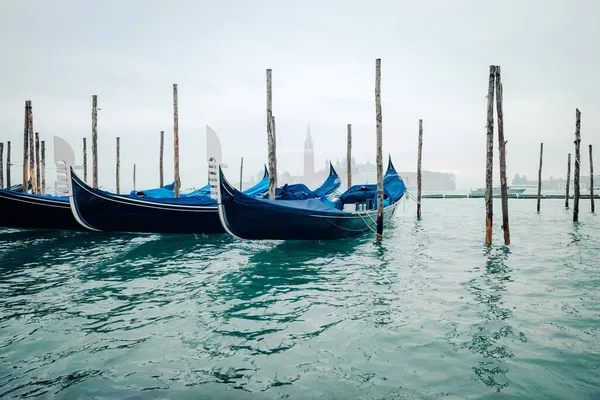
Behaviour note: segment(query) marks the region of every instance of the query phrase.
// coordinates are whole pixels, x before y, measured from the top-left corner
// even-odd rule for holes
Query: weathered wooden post
[[[539,214],[541,207],[541,197],[542,177],[542,172],[543,152],[543,143],[541,143],[540,150],[540,159],[538,175],[538,184],[537,205],[537,211]]]
[[[593,159],[593,155],[592,144],[589,145],[590,167],[590,188],[591,208],[591,212],[594,213],[595,211],[594,188],[594,180]]]
[[[419,126],[418,149],[418,153],[417,176],[417,218],[421,220],[421,210],[422,188],[422,172],[421,168],[422,164],[422,152],[423,130],[423,120],[419,118]]]
[[[11,184],[11,142],[7,140],[7,151],[6,172],[6,187],[10,190]]]
[[[240,186],[239,184],[240,189],[238,190],[242,191],[244,189],[242,188],[243,182],[243,157],[241,158],[240,173]]]
[[[0,189],[4,189],[4,168],[3,164],[4,160],[3,158],[4,144],[0,142]]]
[[[45,141],[41,141],[41,183],[42,181],[41,188],[41,194],[45,196],[46,184],[46,173],[45,152]]]
[[[494,131],[494,121],[493,114],[494,94],[495,72],[495,66],[491,65],[489,75],[488,99],[487,116],[487,138],[486,175],[485,201],[486,211],[486,230],[485,241],[486,245],[491,245],[492,241],[493,206],[492,188],[493,180],[493,153]]]
[[[38,194],[42,194],[41,181],[41,170],[40,149],[40,143],[39,132],[35,132],[35,138],[36,160],[36,180],[37,184],[36,191]]]
[[[383,168],[382,145],[382,118],[381,95],[381,60],[379,57],[376,61],[376,80],[375,89],[376,111],[376,159],[377,181],[377,239],[381,241],[383,234]]]
[[[160,186],[158,187],[163,187],[164,183],[163,166],[164,144],[164,131],[160,131],[160,145],[159,166],[159,176]]]
[[[173,105],[174,127],[174,174],[175,198],[179,198],[180,187],[181,183],[180,183],[179,160],[179,144],[178,121],[178,103],[177,84],[173,84]]]
[[[274,164],[275,166],[274,169],[277,174],[277,166],[276,147],[276,136],[277,138],[276,129],[276,122],[274,114],[272,117],[272,140],[274,152]]]
[[[136,188],[136,164],[134,164],[133,167],[133,190],[136,191],[137,191]]]
[[[120,195],[120,137],[117,137],[116,140],[116,193]]]
[[[351,124],[347,124],[347,161],[347,186],[349,189],[352,185],[352,165],[351,161],[352,145],[352,126]]]
[[[23,173],[23,191],[24,193],[28,192],[28,161],[29,153],[28,149],[29,143],[29,116],[31,105],[31,101],[27,100],[25,104],[24,132],[23,157],[23,163],[22,167]]]
[[[33,120],[32,107],[30,107],[29,120],[29,132],[28,136],[29,138],[29,174],[31,178],[32,193],[37,194],[36,166],[35,149],[34,141]]]
[[[272,70],[267,68],[266,73],[267,95],[267,126],[268,148],[268,156],[269,188],[269,199],[273,200],[275,197],[275,188],[277,187],[276,164],[276,152],[274,140],[273,127],[272,102]]]
[[[574,174],[574,194],[573,221],[576,222],[580,219],[578,217],[579,213],[580,187],[580,162],[581,158],[580,153],[581,136],[580,132],[581,120],[581,115],[580,111],[576,108],[576,119],[575,144],[575,151]]]
[[[92,98],[92,152],[93,174],[93,187],[97,189],[98,187],[98,165],[97,142],[97,95],[93,95]]]
[[[496,66],[495,76],[496,82],[496,106],[498,121],[499,160],[500,164],[501,201],[502,203],[502,214],[503,220],[502,227],[504,234],[504,239],[505,245],[510,245],[510,231],[508,205],[508,190],[506,168],[506,144],[503,127],[503,88],[501,80],[501,70],[500,66]]]
[[[83,139],[83,170],[84,180],[87,184],[87,144],[85,136]]]
[[[569,193],[570,185],[571,165],[571,153],[569,153],[568,156],[568,165],[567,172],[566,189],[565,204],[565,208],[569,208]]]

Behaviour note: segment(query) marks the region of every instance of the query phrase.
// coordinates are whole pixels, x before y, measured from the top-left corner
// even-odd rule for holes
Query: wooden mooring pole
[[[569,208],[569,193],[570,185],[571,165],[571,153],[569,153],[568,156],[568,165],[567,172],[566,187],[565,204],[565,208]]]
[[[22,167],[23,173],[23,192],[26,193],[28,192],[28,163],[29,153],[28,149],[29,143],[29,116],[31,105],[31,101],[27,100],[25,104],[24,130],[23,155],[23,163]]]
[[[417,175],[417,218],[421,220],[421,211],[422,189],[422,154],[423,132],[423,120],[419,118],[419,125],[418,148],[418,152]]]
[[[487,143],[486,147],[487,151],[486,162],[486,182],[485,195],[486,217],[486,230],[485,241],[486,245],[491,245],[492,241],[493,206],[492,188],[493,178],[493,153],[494,131],[493,105],[494,103],[494,93],[495,73],[496,67],[491,64],[489,75],[488,99],[487,116]]]
[[[46,186],[46,172],[45,151],[45,141],[41,141],[41,194],[45,196]]]
[[[92,154],[93,172],[92,170],[93,178],[93,187],[97,189],[98,187],[98,165],[97,142],[97,95],[93,95],[92,98]]]
[[[537,204],[537,212],[539,213],[541,209],[541,199],[542,179],[542,174],[543,154],[543,143],[541,143],[540,150],[540,158],[538,176],[538,183]]]
[[[136,186],[136,164],[134,164],[133,167],[133,190],[136,191],[137,191]]]
[[[6,187],[10,190],[11,184],[11,142],[7,140],[7,150],[6,171]]]
[[[160,144],[159,165],[159,178],[160,186],[158,187],[163,187],[164,183],[163,165],[164,147],[164,131],[160,131]]]
[[[178,99],[177,84],[173,84],[173,106],[174,128],[174,174],[175,198],[179,198],[180,187],[181,183],[180,182],[179,159],[179,143],[178,120]]]
[[[36,169],[35,146],[34,142],[33,119],[32,107],[30,107],[29,120],[29,135],[28,133],[29,141],[29,174],[31,178],[32,193],[38,194],[37,189]]]
[[[581,157],[580,152],[581,136],[580,132],[581,120],[581,114],[579,110],[580,109],[576,109],[576,117],[575,144],[575,151],[574,174],[574,191],[573,218],[573,222],[577,222],[579,219],[579,211],[580,189],[580,164]]]
[[[276,147],[276,136],[277,138],[276,129],[276,120],[274,114],[272,117],[272,139],[274,156],[274,167],[275,175],[277,175],[277,166]],[[277,179],[275,182],[275,187],[277,187]]]
[[[349,189],[352,185],[352,165],[351,161],[352,157],[351,158],[352,148],[352,126],[351,124],[347,124],[347,161],[347,186]]]
[[[4,160],[3,156],[4,148],[4,143],[0,143],[0,189],[4,189]]]
[[[117,137],[116,140],[116,193],[120,195],[120,137]]]
[[[591,212],[595,214],[595,210],[594,189],[594,180],[593,159],[593,153],[592,146],[590,143],[589,147],[590,165],[590,188],[591,208]]]
[[[267,68],[266,73],[267,97],[267,126],[268,148],[268,161],[269,183],[269,199],[273,200],[275,197],[275,189],[277,185],[276,159],[275,161],[276,152],[274,140],[273,127],[272,102],[272,70]]]
[[[376,159],[377,181],[377,228],[376,232],[378,241],[382,239],[383,233],[383,171],[382,140],[382,118],[381,95],[381,60],[379,57],[376,61],[376,74],[375,91],[376,113]]]
[[[87,143],[86,138],[83,138],[83,170],[84,182],[88,183],[87,182]]]
[[[39,132],[35,132],[35,139],[36,161],[36,182],[37,184],[36,189],[36,193],[41,194],[42,194],[41,181],[41,170],[40,149],[40,143]]]
[[[240,181],[239,190],[241,191],[244,189],[242,188],[243,182],[243,157],[241,157],[240,174]]]
[[[506,168],[506,144],[503,127],[503,88],[501,80],[501,70],[500,66],[496,66],[495,77],[496,93],[496,106],[498,122],[499,159],[500,165],[501,200],[502,208],[502,227],[504,235],[504,239],[505,245],[510,245],[510,239],[509,213],[508,208],[508,190]]]

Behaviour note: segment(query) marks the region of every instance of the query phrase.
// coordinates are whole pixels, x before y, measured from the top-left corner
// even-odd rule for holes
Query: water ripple
[[[598,270],[600,221],[596,215],[583,214],[581,223],[573,224],[559,201],[545,203],[543,214],[536,214],[534,201],[511,201],[512,245],[485,247],[482,243],[483,202],[472,200],[427,200],[422,221],[415,221],[413,205],[400,213],[380,246],[369,237],[335,242],[242,242],[227,236],[130,235],[0,230],[0,398],[366,398],[370,399],[479,398],[497,395],[518,398],[598,398],[600,362],[600,274]],[[496,226],[494,241],[500,244],[502,231]]]

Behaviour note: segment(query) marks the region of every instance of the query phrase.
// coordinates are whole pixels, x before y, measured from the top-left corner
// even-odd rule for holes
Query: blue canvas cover
[[[305,184],[285,184],[280,188],[276,188],[275,193],[275,200],[302,200],[314,198],[317,199],[324,198],[330,194],[340,186],[341,180],[330,162],[330,173],[326,181],[318,188],[314,191],[310,190]],[[268,198],[268,193],[264,193],[260,198]]]
[[[268,175],[266,167],[265,166],[265,170],[263,178],[255,185],[252,187],[242,192],[245,194],[252,197],[255,197],[264,193],[268,191],[269,185],[269,175]]]
[[[397,202],[404,195],[406,188],[403,181],[398,175],[394,167],[390,158],[388,165],[388,168],[384,177],[384,205],[388,205]],[[340,202],[343,204],[368,202],[367,201],[372,199],[375,209],[376,207],[377,195],[377,184],[369,184],[367,185],[355,185],[351,187],[339,197]]]
[[[131,191],[129,196],[133,198],[154,199],[175,199],[174,190],[174,183],[171,183],[160,188],[143,190],[141,191]],[[255,196],[263,193],[268,190],[269,182],[268,174],[265,166],[265,176],[255,185],[243,192],[250,196]],[[189,193],[180,193],[179,198],[193,198],[199,201],[198,197],[205,196],[210,197],[211,184],[208,184],[203,187]]]
[[[325,182],[318,188],[313,191],[319,197],[325,197],[327,196],[337,189],[338,189],[341,184],[341,180],[339,176],[333,167],[333,166],[330,162],[330,172],[329,176]]]

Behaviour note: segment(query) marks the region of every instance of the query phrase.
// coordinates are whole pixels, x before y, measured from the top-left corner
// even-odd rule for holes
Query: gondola
[[[12,228],[33,229],[76,230],[86,230],[74,217],[69,202],[69,196],[57,196],[23,193],[22,187],[21,183],[18,187],[13,186],[9,189],[0,190],[0,227]],[[164,194],[173,188],[172,184],[160,188],[147,190],[142,192],[152,195]]]
[[[37,229],[76,230],[81,230],[82,228],[73,217],[69,206],[68,197],[39,195],[24,193],[22,191],[4,190],[0,190],[0,226],[8,228]]]
[[[377,185],[354,185],[332,202],[323,196],[296,200],[260,199],[247,196],[230,185],[219,166],[217,184],[217,195],[219,218],[226,232],[238,238],[256,240],[331,240],[355,237],[375,229],[376,223]],[[404,182],[398,175],[390,158],[384,180],[384,223],[390,220],[406,190]]]
[[[139,196],[139,193],[122,196],[98,189],[92,188],[79,178],[71,168],[69,172],[69,201],[72,214],[80,225],[91,231],[120,232],[158,233],[181,233],[211,234],[224,232],[219,220],[216,205],[216,201],[209,196],[202,194],[195,196],[181,196],[180,198]],[[265,168],[265,174],[262,180],[250,190],[258,189],[261,193],[268,189],[268,174]]]

